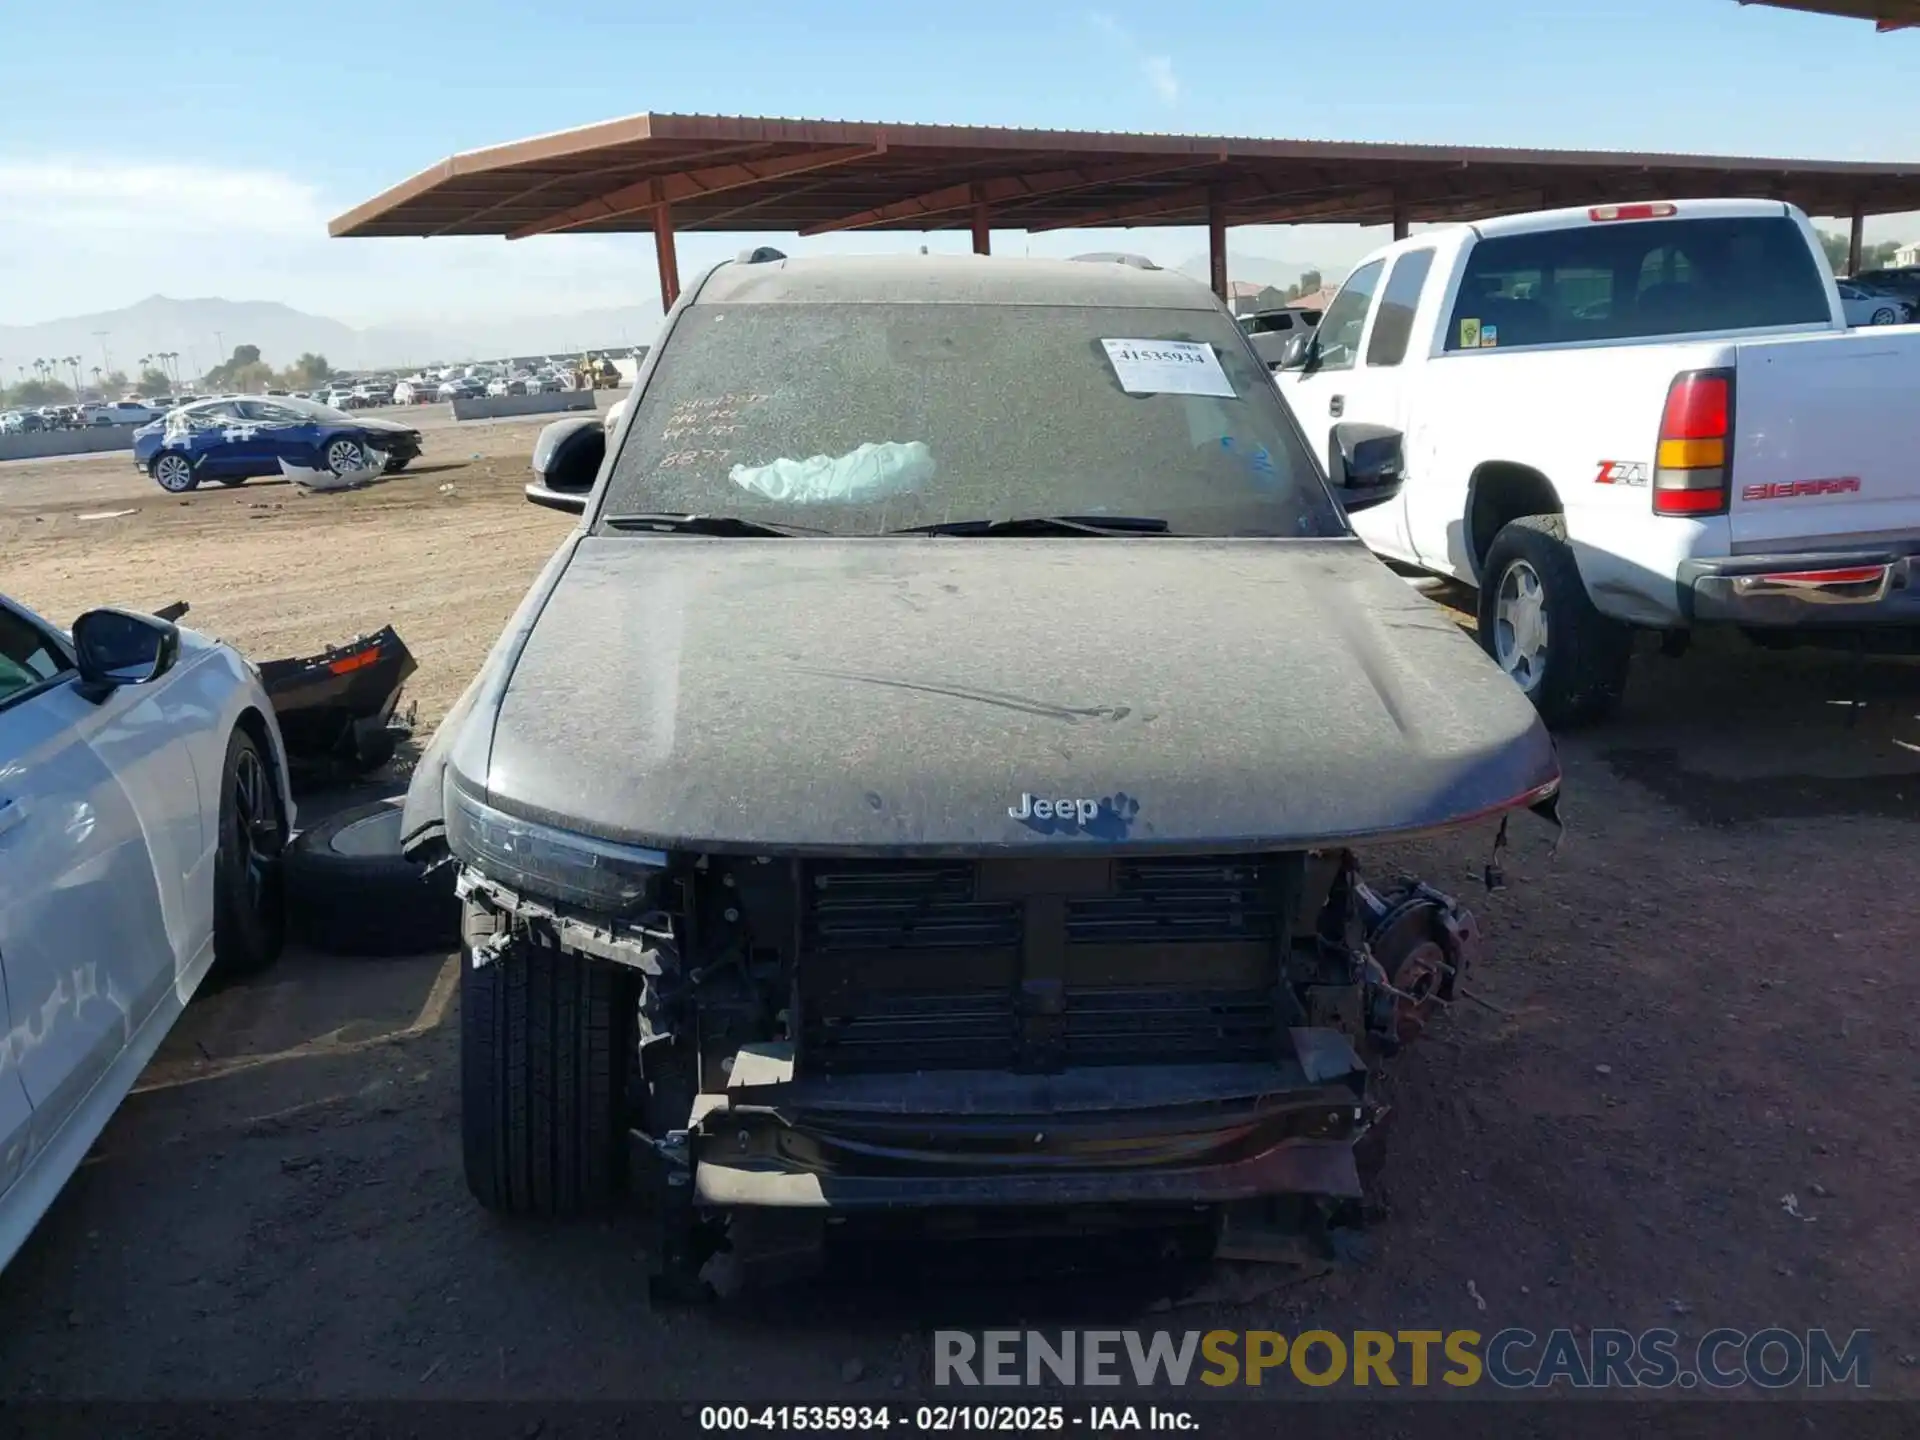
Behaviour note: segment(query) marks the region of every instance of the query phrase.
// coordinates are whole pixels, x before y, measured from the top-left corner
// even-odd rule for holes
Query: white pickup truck
[[[1313,333],[1289,342],[1274,377],[1310,442],[1337,466],[1341,424],[1383,426],[1403,433],[1407,482],[1397,500],[1354,516],[1355,528],[1380,556],[1477,586],[1480,638],[1553,725],[1596,719],[1621,698],[1636,628],[1664,631],[1674,649],[1696,624],[1731,622],[1765,643],[1837,640],[1896,649],[1920,644],[1920,326],[1847,331],[1840,298],[1806,215],[1782,202],[1701,200],[1561,210],[1438,229],[1383,247],[1355,269]]]

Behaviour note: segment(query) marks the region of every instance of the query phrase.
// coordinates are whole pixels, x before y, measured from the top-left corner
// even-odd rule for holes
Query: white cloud
[[[111,231],[170,234],[243,231],[256,234],[299,235],[324,232],[326,213],[314,188],[273,172],[176,165],[130,165],[112,162],[0,161],[0,214],[6,214],[8,227],[24,223],[66,233]]]
[[[0,326],[122,308],[154,294],[276,300],[357,326],[569,312],[652,301],[657,294],[651,244],[646,236],[557,236],[512,243],[488,237],[374,240],[332,239],[327,221],[353,203],[287,172],[200,164],[130,165],[116,158],[33,159],[0,155]]]
[[[1147,53],[1132,30],[1107,11],[1088,11],[1087,21],[1111,46],[1126,55],[1151,89],[1163,103],[1170,105],[1177,103],[1180,93],[1180,84],[1171,56]]]

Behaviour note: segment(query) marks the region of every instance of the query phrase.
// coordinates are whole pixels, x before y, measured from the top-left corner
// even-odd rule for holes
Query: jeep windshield
[[[1212,310],[936,303],[692,304],[675,323],[614,463],[597,532],[635,533],[612,521],[628,515],[722,516],[846,537],[952,527],[949,533],[991,534],[999,521],[1069,515],[1093,527],[1103,516],[1155,518],[1172,535],[1336,536],[1347,532],[1269,377],[1252,357],[1231,319]],[[1147,354],[1144,361],[1115,360],[1104,342],[1189,342]],[[1171,349],[1202,373],[1190,378],[1151,367]],[[1151,390],[1161,384],[1232,392],[1201,394]]]

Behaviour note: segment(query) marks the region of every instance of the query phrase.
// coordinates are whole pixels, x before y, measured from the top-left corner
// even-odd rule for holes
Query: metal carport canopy
[[[453,156],[331,221],[336,237],[653,232],[666,304],[678,288],[673,232],[972,229],[975,248],[984,251],[992,228],[1040,231],[1060,228],[1205,225],[1210,233],[1214,289],[1225,291],[1225,229],[1232,225],[1292,223],[1392,224],[1400,234],[1412,223],[1470,219],[1543,207],[1709,196],[1779,198],[1824,215],[1863,216],[1920,210],[1920,166],[1693,155],[1562,151],[983,128],[721,116],[644,114]]]
[[[1740,0],[1740,4],[1755,4],[1841,17],[1876,21],[1878,30],[1887,31],[1920,27],[1920,0]]]

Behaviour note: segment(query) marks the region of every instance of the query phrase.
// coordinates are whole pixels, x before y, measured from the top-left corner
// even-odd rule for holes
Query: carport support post
[[[1863,253],[1864,229],[1864,212],[1862,206],[1856,202],[1851,218],[1847,272],[1849,276],[1857,275],[1861,268]]]
[[[1209,238],[1209,270],[1211,287],[1223,303],[1229,303],[1226,227],[1224,208],[1216,191],[1209,193],[1207,215]]]
[[[974,186],[971,223],[973,253],[980,255],[990,255],[990,214],[988,205],[979,186]]]
[[[1407,238],[1410,228],[1407,207],[1396,197],[1393,204],[1392,219],[1393,240],[1397,242]]]
[[[653,225],[663,313],[672,307],[680,291],[676,245],[669,204],[663,203],[654,209]]]

